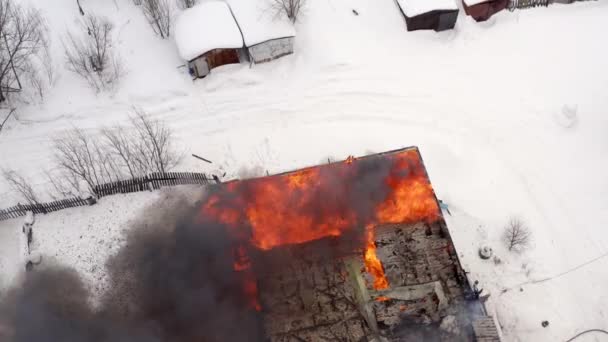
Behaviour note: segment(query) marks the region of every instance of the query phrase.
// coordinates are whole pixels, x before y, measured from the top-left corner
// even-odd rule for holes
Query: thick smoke
[[[90,306],[90,294],[75,272],[64,268],[54,267],[29,272],[20,286],[6,293],[0,305],[0,341],[31,342],[62,341],[90,341],[94,342],[119,341],[151,342],[172,341],[250,341],[261,340],[261,330],[257,311],[250,308],[238,273],[233,271],[230,239],[221,225],[201,221],[197,209],[184,202],[161,211],[149,211],[146,218],[132,228],[125,246],[107,263],[111,283],[99,306]]]
[[[185,199],[164,209],[150,208],[131,229],[125,245],[107,264],[110,284],[99,305],[91,305],[90,294],[75,272],[62,268],[37,269],[29,273],[21,285],[7,292],[0,303],[0,340],[17,342],[76,341],[106,342],[113,341],[155,342],[228,341],[255,341],[264,339],[260,315],[254,308],[251,297],[256,291],[249,286],[253,272],[258,275],[289,264],[293,258],[301,259],[308,255],[317,260],[332,259],[346,253],[352,253],[364,247],[364,226],[374,221],[376,205],[386,198],[390,188],[386,181],[394,170],[391,158],[375,157],[362,158],[352,164],[340,163],[318,168],[317,186],[301,192],[296,191],[285,197],[267,197],[257,205],[277,202],[285,213],[293,210],[312,219],[313,223],[303,227],[288,226],[289,220],[283,221],[286,225],[278,226],[268,225],[279,239],[299,229],[319,229],[328,217],[342,217],[349,222],[338,237],[315,234],[317,241],[301,240],[309,244],[299,251],[280,249],[263,252],[248,244],[252,236],[252,225],[246,220],[245,205],[259,200],[261,194],[284,189],[285,183],[273,184],[278,176],[234,183],[212,189],[208,197],[195,205]],[[243,264],[252,263],[241,272],[235,272],[235,246],[244,247]],[[237,213],[239,222],[225,222],[222,215],[230,211]],[[208,208],[211,198],[215,199],[213,210],[202,217],[203,208]]]
[[[345,226],[339,226],[341,238],[346,239],[348,234],[361,240],[365,235],[361,233],[366,225],[375,221],[377,205],[386,199],[391,189],[386,181],[394,170],[394,160],[385,156],[371,156],[354,161],[352,164],[339,163],[317,167],[310,173],[298,171],[294,174],[274,176],[237,182],[228,187],[220,187],[209,197],[210,201],[204,205],[210,207],[209,215],[232,226],[232,233],[250,238],[252,234],[253,242],[257,245],[260,241],[269,238],[271,247],[291,243],[292,238],[297,240],[304,236],[323,238],[327,237],[326,231],[328,226],[341,219],[349,223]],[[258,227],[240,224],[248,221],[251,215],[246,209],[254,209],[261,223]],[[315,185],[308,187],[290,187],[290,182],[298,182],[297,176],[302,176],[302,182]],[[233,215],[227,219],[223,215],[228,209]],[[311,220],[302,225],[300,218],[304,217]],[[232,225],[233,222],[238,222],[237,226]],[[231,219],[234,215],[239,219]]]

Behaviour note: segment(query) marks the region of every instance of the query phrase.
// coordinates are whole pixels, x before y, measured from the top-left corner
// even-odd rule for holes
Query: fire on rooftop
[[[260,312],[266,336],[270,341],[307,341],[338,340],[342,341],[475,340],[472,324],[474,316],[484,312],[464,299],[470,290],[456,253],[418,149],[414,147],[308,168],[267,177],[225,183],[212,190],[202,204],[199,220],[219,222],[225,226],[234,242],[234,271],[241,275],[243,292],[248,296],[251,308]]]

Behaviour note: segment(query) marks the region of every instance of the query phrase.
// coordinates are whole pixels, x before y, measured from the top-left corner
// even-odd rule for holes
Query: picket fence
[[[118,194],[157,190],[162,187],[166,187],[180,185],[206,185],[214,182],[213,178],[209,178],[206,174],[189,172],[169,172],[165,173],[154,173],[141,177],[136,177],[131,179],[102,184],[95,186],[93,192],[97,198]],[[44,214],[64,209],[95,204],[98,201],[93,196],[85,199],[77,198],[64,199],[46,203],[27,204],[25,205],[20,204],[4,209],[0,209],[0,221],[25,216],[28,211],[38,214]]]

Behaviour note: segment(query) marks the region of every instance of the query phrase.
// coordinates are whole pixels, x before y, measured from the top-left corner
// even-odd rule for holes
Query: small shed
[[[432,29],[436,31],[441,31],[454,28],[458,15],[459,10],[455,0],[396,0],[405,18],[408,31],[428,29]]]
[[[247,59],[247,55],[243,47],[243,41],[241,33],[228,5],[224,2],[216,1],[204,2],[186,10],[178,17],[175,28],[175,40],[180,55],[186,62],[191,75],[196,78],[206,77],[212,69],[226,64],[237,63]]]
[[[244,43],[252,62],[257,63],[263,63],[287,55],[292,54],[294,50],[295,29],[287,17],[275,15],[275,11],[271,10],[273,5],[272,0],[227,0],[234,16],[242,32]]]
[[[463,0],[463,6],[466,14],[472,17],[474,20],[479,22],[488,20],[491,16],[507,7],[509,0]]]

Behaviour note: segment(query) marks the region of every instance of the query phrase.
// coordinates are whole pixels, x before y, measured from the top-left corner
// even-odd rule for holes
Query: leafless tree
[[[140,159],[147,164],[147,169],[163,173],[167,172],[178,164],[181,158],[180,154],[174,149],[172,138],[172,132],[168,126],[163,122],[151,119],[143,110],[134,107],[135,115],[130,119],[136,135],[136,144],[135,149]]]
[[[5,116],[0,116],[0,118],[2,121],[0,123],[0,133],[1,133],[6,123],[14,113],[16,110],[16,108],[12,108]]]
[[[18,194],[29,204],[36,204],[40,203],[36,194],[31,185],[31,182],[26,179],[15,171],[8,169],[4,168],[0,171],[4,180],[13,191]]]
[[[128,178],[140,177],[151,172],[166,173],[178,164],[181,156],[174,148],[172,140],[172,132],[163,122],[151,119],[143,110],[137,109],[131,119],[131,127],[117,127],[102,129],[98,135],[88,136],[82,129],[73,129],[67,134],[54,140],[55,161],[58,172],[47,172],[47,177],[57,193],[65,195],[77,196],[85,188],[93,194],[98,195],[95,190],[98,185]]]
[[[181,9],[185,9],[193,7],[197,2],[197,0],[177,0],[177,6]]]
[[[280,16],[285,15],[290,19],[292,23],[295,23],[298,19],[302,9],[305,7],[307,0],[273,0],[271,5],[273,10],[276,14]]]
[[[164,39],[170,37],[170,32],[172,20],[172,8],[168,2],[168,0],[142,0],[141,7],[144,15],[156,34]]]
[[[28,86],[24,88],[24,96],[32,95],[40,101],[44,100],[46,92],[55,84],[55,66],[50,50],[49,42],[45,41],[37,55],[31,57],[24,65],[25,67],[22,76],[21,83]]]
[[[90,137],[81,129],[74,128],[66,135],[54,140],[55,161],[58,169],[61,170],[61,178],[69,182],[70,187],[73,192],[78,193],[84,190],[80,184],[85,184],[90,192],[96,195],[96,186],[102,184],[119,180],[121,177],[120,169],[113,158],[104,151],[101,142],[95,137]]]
[[[48,192],[48,195],[54,200],[59,200],[64,198],[68,198],[77,197],[81,194],[77,191],[79,188],[78,186],[79,182],[77,178],[72,174],[67,173],[63,172],[55,172],[48,169],[44,171],[45,177],[47,181],[52,187],[51,191]]]
[[[0,102],[5,101],[10,93],[15,93],[21,91],[23,87],[21,80],[21,76],[30,70],[31,65],[31,59],[38,55],[40,51],[47,42],[48,31],[41,15],[37,10],[23,7],[12,0],[0,0]]]
[[[142,144],[137,133],[124,127],[119,126],[111,128],[104,128],[101,132],[107,151],[117,160],[117,164],[123,169],[126,169],[129,175],[133,178],[141,176],[151,171],[149,168],[148,156],[140,154]]]
[[[504,230],[503,239],[509,251],[521,251],[528,247],[531,241],[532,234],[528,227],[524,224],[522,220],[516,217],[510,219],[507,225]]]
[[[83,17],[85,14],[85,13],[80,3],[80,0],[76,0],[79,11],[79,12]]]
[[[96,91],[109,90],[113,89],[124,74],[124,69],[120,59],[114,51],[112,43],[112,34],[114,26],[107,18],[89,15],[84,18],[82,25],[83,32],[78,33],[68,32],[64,43],[65,55],[68,69],[85,79],[90,86]]]

